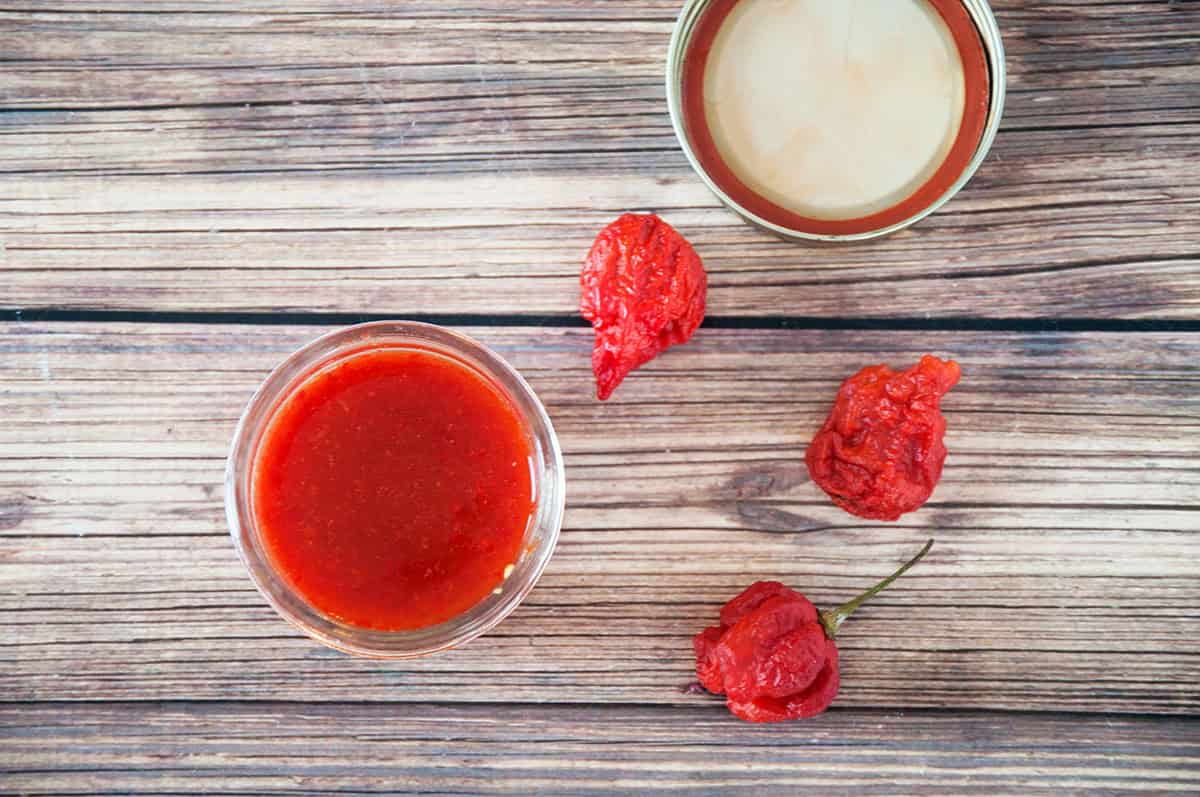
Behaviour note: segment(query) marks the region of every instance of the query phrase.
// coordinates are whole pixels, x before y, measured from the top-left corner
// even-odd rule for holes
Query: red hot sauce
[[[469,610],[502,583],[508,566],[518,560],[534,502],[530,472],[531,442],[516,409],[495,385],[469,367],[435,352],[387,347],[363,350],[311,376],[285,399],[273,418],[254,461],[254,514],[266,551],[280,573],[308,603],[331,617],[356,627],[390,631],[417,629],[441,623]]]

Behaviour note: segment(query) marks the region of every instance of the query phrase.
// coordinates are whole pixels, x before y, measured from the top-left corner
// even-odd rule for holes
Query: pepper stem
[[[834,610],[820,613],[820,620],[828,638],[834,639],[842,623],[862,605],[886,588],[920,561],[928,553],[935,541],[931,538],[918,554],[902,566],[891,575],[845,604]]]

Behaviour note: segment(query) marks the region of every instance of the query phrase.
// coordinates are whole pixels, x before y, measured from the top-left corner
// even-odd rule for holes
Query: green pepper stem
[[[820,621],[829,639],[834,639],[842,623],[862,605],[886,588],[920,561],[928,552],[934,544],[934,540],[930,539],[918,554],[902,566],[891,575],[845,604],[834,610],[820,613]]]

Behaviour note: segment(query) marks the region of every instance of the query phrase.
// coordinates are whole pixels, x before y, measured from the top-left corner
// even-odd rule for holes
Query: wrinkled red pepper
[[[599,399],[606,400],[628,374],[670,346],[688,341],[704,318],[707,278],[702,262],[686,239],[655,215],[624,214],[598,235],[585,261],[581,277],[581,314],[593,324],[596,335],[592,359]]]
[[[726,604],[720,614],[720,625],[707,628],[693,639],[697,675],[702,687],[715,694],[725,695],[728,709],[739,718],[753,722],[774,722],[812,717],[824,711],[836,697],[840,684],[838,652],[834,639],[841,624],[858,608],[920,561],[934,545],[930,539],[920,553],[883,581],[832,612],[819,612],[804,596],[776,581],[757,582]]]
[[[826,492],[836,504],[852,514],[865,518],[891,521],[924,505],[940,479],[946,454],[944,443],[946,421],[940,411],[940,399],[960,380],[959,364],[925,355],[916,366],[899,373],[884,365],[866,367],[843,383],[826,422],[807,449],[806,460],[812,480]]]

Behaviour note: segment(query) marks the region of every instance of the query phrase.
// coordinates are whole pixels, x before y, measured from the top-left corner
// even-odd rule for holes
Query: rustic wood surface
[[[694,177],[674,139],[666,109],[663,65],[678,0],[471,0],[268,2],[246,0],[65,3],[59,0],[0,9],[0,233],[7,280],[0,301],[10,306],[156,310],[494,312],[496,296],[510,296],[512,313],[569,313],[575,305],[579,263],[598,227],[625,209],[656,209],[697,243],[711,273],[710,311],[748,315],[1195,318],[1200,303],[1200,2],[997,1],[1011,75],[1004,127],[983,170],[948,207],[909,231],[876,243],[842,248],[798,248],[742,225]]]
[[[223,793],[257,797],[317,792],[532,795],[545,793],[754,795],[815,793],[839,797],[873,794],[1108,795],[1195,794],[1200,784],[1194,761],[1200,752],[1196,721],[1117,717],[1098,723],[1077,716],[832,710],[816,723],[786,729],[747,725],[720,713],[689,708],[653,709],[611,706],[299,704],[210,703],[0,706],[0,720],[8,724],[20,764],[10,775],[13,786],[28,793],[191,794],[221,786]]]
[[[181,706],[182,729],[254,717],[285,733],[312,733],[308,711],[318,711],[322,733],[358,734],[337,721],[354,710],[313,703],[387,703],[401,735],[411,731],[405,702],[486,703],[476,714],[422,712],[445,721],[446,749],[413,754],[459,762],[468,794],[479,773],[456,753],[463,716],[531,721],[567,734],[532,780],[584,794],[612,774],[581,771],[562,781],[568,747],[601,743],[578,736],[592,715],[615,724],[615,704],[663,707],[624,732],[662,737],[678,722],[681,776],[718,791],[755,784],[721,768],[700,774],[698,750],[715,743],[721,710],[713,697],[690,695],[689,636],[713,618],[721,602],[755,578],[780,577],[827,606],[845,599],[934,534],[939,544],[921,568],[863,612],[842,638],[844,685],[837,718],[804,726],[792,740],[844,735],[867,715],[914,708],[1182,715],[1180,720],[1131,723],[1139,745],[1161,731],[1190,742],[1158,779],[1142,782],[1141,747],[1071,783],[1082,790],[1112,778],[1109,788],[1200,788],[1200,771],[1183,765],[1199,744],[1200,670],[1200,536],[1195,532],[1200,503],[1200,372],[1192,333],[1020,333],[709,330],[635,374],[607,406],[592,399],[588,329],[468,329],[525,372],[555,420],[567,460],[570,498],[563,539],[547,573],[527,602],[495,632],[452,654],[417,663],[355,661],[317,647],[280,622],[251,587],[226,537],[220,495],[224,452],[242,405],[271,366],[322,328],[161,324],[10,324],[0,327],[0,375],[7,421],[0,439],[0,606],[9,619],[0,652],[0,693],[13,702],[53,702],[45,734],[74,715],[67,701],[292,700],[287,708]],[[933,503],[893,527],[856,520],[831,507],[807,479],[801,456],[849,362],[909,361],[927,350],[957,357],[967,376],[946,401],[952,458]],[[933,714],[927,727],[854,756],[947,755],[946,761],[913,763],[909,775],[935,792],[955,793],[955,781],[923,780],[922,769],[978,754],[999,770],[979,788],[1010,788],[1028,775],[990,760],[1010,731],[1051,746],[1063,722],[1085,725],[1086,747],[1121,744],[1108,719]],[[33,762],[29,730],[14,734],[9,764],[27,785],[42,771],[53,790],[106,782],[113,791],[185,788],[175,764],[137,775],[165,741],[149,735],[144,754],[105,734],[120,715],[136,726],[163,715],[149,706],[89,712],[81,750]],[[231,765],[223,789],[276,788],[270,777],[319,791],[331,772],[304,776],[287,750],[267,750],[269,775]],[[822,748],[778,757],[735,734],[721,743],[771,762],[759,779],[822,784],[825,776],[794,770],[813,757],[836,770],[844,764]],[[652,747],[609,762],[657,783],[670,756]],[[1072,748],[1065,758],[1050,748],[1025,766],[1071,769],[1091,755]],[[832,794],[892,781],[885,766],[841,781]],[[356,789],[412,766],[388,758],[384,770],[365,769],[345,782]],[[948,749],[960,721],[981,729],[985,741]],[[508,704],[586,704],[576,722],[566,710],[525,712]],[[513,744],[477,766],[523,766]],[[519,779],[494,786],[519,793],[533,782]],[[117,761],[110,783],[91,770]],[[413,776],[434,790],[439,774]]]
[[[666,113],[662,63],[679,0],[205,0],[0,2],[0,795],[564,794],[1077,795],[1200,794],[1200,1],[997,0],[1011,74],[1006,119],[991,157],[960,197],[912,230],[870,245],[821,249],[782,243],[742,225],[701,186],[676,146]],[[280,621],[252,587],[229,542],[221,511],[224,456],[240,409],[272,365],[313,336],[354,318],[410,315],[458,326],[496,348],[529,378],[555,421],[569,469],[565,532],[545,577],[517,612],[489,635],[447,655],[402,664],[351,659],[318,647]],[[691,693],[690,637],[750,580],[779,577],[831,606],[890,570],[933,535],[939,541],[927,561],[855,618],[841,638],[843,689],[833,710],[810,722],[759,728],[732,720],[716,698]],[[904,364],[927,352],[956,357],[966,377],[946,399],[951,457],[932,503],[897,524],[864,523],[834,508],[808,480],[802,454],[842,378],[869,362]],[[656,209],[693,239],[710,271],[709,323],[692,341],[634,374],[607,405],[593,400],[587,331],[575,316],[579,263],[597,229],[622,210]]]

